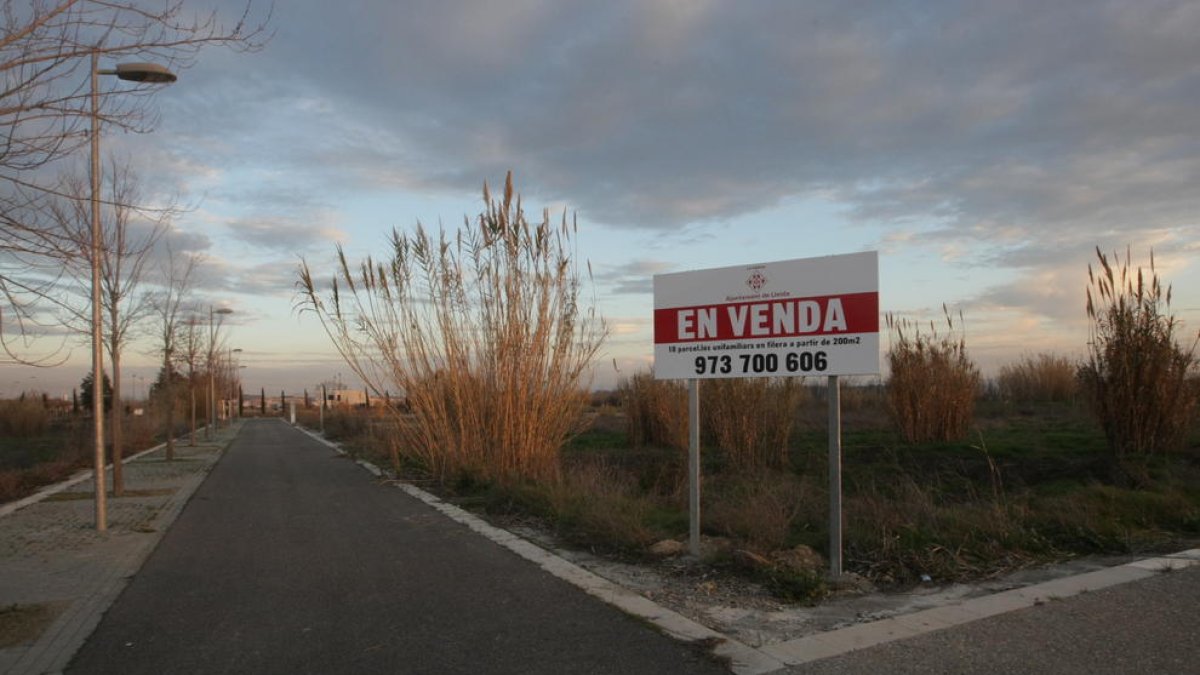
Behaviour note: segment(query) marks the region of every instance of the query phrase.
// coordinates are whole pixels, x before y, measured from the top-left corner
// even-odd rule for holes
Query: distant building
[[[331,407],[344,407],[362,406],[367,403],[366,393],[364,390],[350,389],[340,389],[327,391],[327,405]]]

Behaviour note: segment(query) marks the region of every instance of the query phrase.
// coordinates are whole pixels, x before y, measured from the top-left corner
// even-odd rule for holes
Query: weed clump
[[[943,306],[948,333],[940,336],[931,321],[929,334],[922,333],[915,322],[887,315],[887,323],[891,336],[891,345],[887,356],[890,369],[887,391],[888,407],[893,421],[902,437],[909,443],[961,440],[966,436],[973,416],[976,395],[980,385],[979,370],[967,355],[964,336],[953,337],[954,323],[951,313]]]
[[[784,549],[801,542],[797,541],[796,533],[809,527],[811,521],[819,522],[827,501],[825,489],[810,476],[800,476],[787,472],[761,470],[716,477],[708,487],[706,504],[702,512],[705,530],[745,543],[750,549],[764,553]]]
[[[1006,400],[1020,402],[1065,402],[1075,400],[1078,393],[1077,367],[1069,358],[1051,353],[1041,353],[1034,356],[1025,356],[1015,363],[1002,365],[997,381],[1000,394]]]
[[[730,378],[706,380],[700,386],[700,424],[706,445],[714,445],[725,453],[731,468],[755,470],[766,467],[781,468],[786,467],[791,432],[796,420],[798,408],[806,393],[801,382],[793,378]],[[622,406],[626,414],[630,441],[636,447],[652,445],[686,451],[689,445],[688,430],[687,390],[681,381],[656,380],[650,372],[637,374],[620,385]]]
[[[1107,438],[1113,469],[1118,479],[1146,482],[1145,460],[1150,456],[1178,448],[1185,438],[1197,403],[1197,392],[1187,379],[1196,362],[1195,352],[1200,335],[1181,345],[1179,341],[1180,323],[1170,312],[1171,286],[1163,287],[1151,256],[1148,278],[1142,267],[1133,268],[1128,249],[1124,261],[1114,254],[1113,261],[1097,248],[1098,270],[1089,265],[1086,311],[1091,323],[1088,358],[1078,373]]]
[[[619,386],[619,394],[626,417],[629,439],[634,448],[652,445],[680,450],[688,449],[688,428],[687,389],[680,381],[655,379],[652,372],[643,372],[621,382]]]
[[[736,470],[752,470],[766,467],[782,469],[788,464],[790,435],[796,419],[798,407],[806,391],[797,378],[731,378],[705,381],[701,389],[701,416],[706,432],[718,448],[725,452],[731,466]]]
[[[50,415],[40,396],[36,394],[27,394],[17,399],[5,400],[0,400],[0,435],[18,438],[27,438],[44,434],[50,425]]]

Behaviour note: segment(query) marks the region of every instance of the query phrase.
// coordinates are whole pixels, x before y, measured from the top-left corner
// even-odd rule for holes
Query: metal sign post
[[[835,580],[842,575],[842,560],[843,544],[842,527],[843,523],[842,512],[841,446],[840,385],[839,377],[831,374],[828,378],[828,448],[830,511],[830,528],[829,551],[830,575]]]
[[[699,403],[699,380],[693,378],[689,380],[688,394],[689,432],[689,551],[693,556],[699,557],[700,553],[700,438]]]

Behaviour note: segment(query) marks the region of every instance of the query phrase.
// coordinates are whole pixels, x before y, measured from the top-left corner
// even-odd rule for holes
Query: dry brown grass
[[[1092,322],[1089,355],[1079,374],[1106,435],[1116,472],[1139,483],[1148,479],[1142,465],[1146,457],[1178,448],[1186,437],[1197,403],[1197,392],[1187,379],[1195,366],[1198,335],[1181,335],[1181,324],[1170,312],[1171,288],[1162,286],[1151,255],[1148,274],[1140,267],[1133,267],[1128,249],[1123,260],[1114,253],[1113,260],[1097,249],[1099,269],[1088,268],[1087,313]]]
[[[751,470],[764,467],[781,468],[787,464],[791,431],[796,423],[798,406],[810,394],[796,378],[731,378],[707,380],[701,383],[700,423],[706,441],[724,452],[732,466]],[[626,416],[630,441],[634,447],[654,446],[686,450],[689,444],[688,433],[687,388],[681,381],[655,379],[651,372],[637,374],[621,383],[619,391]]]
[[[0,400],[0,435],[19,438],[27,438],[45,433],[49,427],[51,417],[43,402],[40,394],[28,394],[18,399]]]
[[[467,471],[488,479],[556,479],[559,471],[558,453],[564,441],[575,432],[587,399],[585,385],[592,361],[607,332],[602,320],[580,302],[582,281],[572,255],[575,227],[564,215],[560,226],[552,225],[546,212],[540,225],[528,222],[509,175],[503,196],[497,200],[484,187],[485,212],[452,235],[443,230],[435,236],[419,225],[412,234],[393,231],[390,259],[379,262],[369,259],[354,271],[339,248],[340,265],[327,295],[321,296],[307,264],[301,269],[302,307],[315,313],[352,370],[379,395],[384,390],[404,393],[411,412],[402,419],[403,451],[420,458],[437,477],[448,481]]]
[[[730,538],[757,552],[764,554],[794,545],[793,533],[808,526],[808,519],[816,518],[819,527],[820,519],[827,508],[827,490],[811,477],[770,470],[759,470],[725,476],[711,482],[707,489],[702,515],[705,529]]]
[[[551,487],[556,512],[577,535],[588,541],[602,541],[627,549],[642,549],[666,534],[649,526],[652,515],[659,507],[653,496],[644,493],[632,475],[602,461],[575,463],[566,471],[562,482]]]
[[[25,497],[43,486],[55,483],[70,477],[79,469],[87,465],[88,456],[83,451],[68,451],[61,458],[39,463],[27,469],[16,469],[0,470],[0,504]]]
[[[940,581],[968,578],[994,571],[1024,566],[1036,560],[1034,552],[1044,552],[1046,545],[1025,527],[1024,511],[1021,506],[989,499],[964,501],[948,500],[937,489],[922,485],[907,477],[900,477],[893,485],[858,491],[845,501],[847,528],[847,563],[872,577],[885,582],[912,583],[925,573]]]
[[[767,467],[781,469],[788,465],[790,435],[797,418],[798,406],[808,393],[798,378],[733,378],[708,380],[701,385],[701,415],[704,429],[716,446],[725,452],[732,466],[739,470],[752,470]]]
[[[997,383],[1001,396],[1007,400],[1022,402],[1063,402],[1075,400],[1078,392],[1077,365],[1064,356],[1048,353],[1041,353],[1034,356],[1025,356],[1016,362],[1002,366],[997,379]]]
[[[682,382],[671,380],[656,380],[651,372],[637,373],[631,378],[620,383],[619,392],[626,417],[630,442],[635,448],[649,445],[684,450],[688,449],[688,428],[687,391]]]
[[[888,315],[887,322],[891,335],[891,344],[887,355],[890,368],[887,391],[890,414],[900,434],[909,443],[961,440],[968,433],[974,411],[975,399],[980,386],[979,370],[966,354],[965,337],[960,333],[956,339],[953,315],[943,306],[947,329],[946,335],[939,335],[936,327],[931,321],[929,333],[923,333],[915,322]]]

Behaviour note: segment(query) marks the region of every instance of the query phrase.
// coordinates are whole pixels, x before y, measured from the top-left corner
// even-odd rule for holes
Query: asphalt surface
[[[394,488],[376,485],[365,471],[279,420],[251,420],[72,662],[67,672],[76,673],[657,673],[727,673],[695,646],[682,644],[592,598]]]
[[[1051,599],[1040,605],[788,669],[787,673],[810,675],[845,675],[862,673],[915,674],[1007,674],[1011,673],[1098,674],[1200,674],[1200,626],[1196,613],[1200,600],[1200,565],[1188,569],[1163,573],[1154,577],[1058,600]]]

